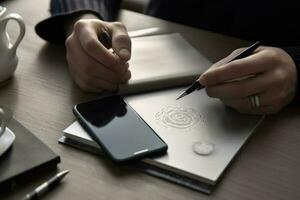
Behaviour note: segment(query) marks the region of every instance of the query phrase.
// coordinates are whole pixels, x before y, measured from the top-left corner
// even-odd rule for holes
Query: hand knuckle
[[[131,71],[128,71],[126,79],[128,79],[126,81],[130,79],[132,75]]]
[[[72,41],[71,43],[72,39],[70,35],[68,38],[67,36],[67,39],[65,41],[65,45],[67,49],[70,48]]]
[[[121,80],[120,78],[121,83],[124,83],[128,81],[131,77],[131,73],[132,72],[128,71],[121,77]]]
[[[82,30],[86,25],[86,24],[85,20],[81,19],[82,20],[77,20],[79,21],[75,22],[74,26],[74,30],[77,32]]]
[[[123,23],[119,22],[113,22],[112,25],[117,28],[120,28],[125,29],[125,25]]]
[[[276,69],[274,73],[275,73],[276,79],[279,85],[281,85],[285,82],[287,81],[288,77],[287,78],[287,73],[285,73],[285,71],[279,68],[277,69]]]
[[[266,57],[269,61],[271,66],[278,66],[279,63],[281,63],[281,55],[279,51],[274,48],[270,48],[269,52],[268,50],[266,56]]]

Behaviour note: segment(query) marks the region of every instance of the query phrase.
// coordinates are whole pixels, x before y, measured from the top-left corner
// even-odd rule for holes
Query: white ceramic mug
[[[0,58],[0,84],[5,81],[9,79],[13,74],[16,69],[18,62],[18,58],[16,54],[16,52],[17,48],[24,36],[25,32],[25,25],[23,20],[21,16],[15,13],[14,13],[6,15],[5,16],[6,8],[0,6],[0,53],[1,51]],[[10,43],[10,38],[6,30],[7,24],[9,20],[15,20],[19,26],[20,29],[19,34],[14,44]]]

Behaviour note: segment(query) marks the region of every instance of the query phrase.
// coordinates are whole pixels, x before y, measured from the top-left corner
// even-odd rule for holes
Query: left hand
[[[261,46],[253,54],[245,58],[236,60],[229,63],[227,63],[231,58],[243,49],[237,49],[227,57],[216,63],[208,70],[200,76],[199,80],[202,85],[206,86],[206,89],[208,96],[218,98],[227,105],[242,113],[253,114],[271,114],[279,112],[283,107],[292,101],[295,95],[297,86],[297,75],[296,66],[294,62],[287,52],[279,48]],[[257,95],[259,102],[259,106],[254,106],[250,99],[252,95]],[[230,80],[248,76],[253,76],[245,80],[230,81]]]

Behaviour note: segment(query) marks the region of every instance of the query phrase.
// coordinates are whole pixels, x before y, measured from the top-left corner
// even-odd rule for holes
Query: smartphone
[[[123,163],[140,159],[146,157],[148,157],[166,153],[168,146],[154,131],[134,110],[131,106],[126,103],[121,96],[117,95],[107,97],[79,104],[75,105],[73,112],[81,125],[87,132],[102,148],[108,157],[110,157],[114,162]]]

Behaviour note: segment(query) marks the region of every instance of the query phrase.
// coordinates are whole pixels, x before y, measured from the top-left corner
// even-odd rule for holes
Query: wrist
[[[71,15],[65,22],[64,25],[65,33],[67,37],[73,32],[73,29],[74,25],[78,20],[83,19],[99,19],[99,18],[96,14],[90,13],[86,12],[88,13],[80,13]]]

